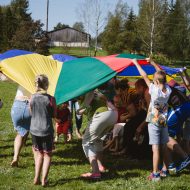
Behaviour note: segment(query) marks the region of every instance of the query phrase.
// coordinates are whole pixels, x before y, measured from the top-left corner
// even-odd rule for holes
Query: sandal
[[[81,175],[82,178],[89,179],[94,179],[92,180],[97,179],[101,179],[101,174],[99,173],[85,173]]]

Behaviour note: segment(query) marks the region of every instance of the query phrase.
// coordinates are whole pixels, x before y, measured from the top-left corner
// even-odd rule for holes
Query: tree
[[[185,13],[185,10],[180,0],[176,0],[176,1],[173,6],[171,3],[170,8],[167,18],[164,28],[164,32],[165,31],[162,36],[162,40],[164,45],[164,50],[167,55],[173,58],[178,59],[186,59],[184,58],[188,57],[189,51],[189,47],[190,41],[188,37],[189,32],[188,29],[188,19]]]
[[[39,52],[44,54],[48,54],[47,44],[47,39],[43,30],[42,31],[42,27],[43,25],[39,22],[41,21],[35,21],[31,18],[31,14],[29,13],[28,12],[28,7],[29,5],[28,0],[12,0],[10,5],[4,6],[5,7],[0,7],[0,51],[4,51],[8,49],[15,48],[22,49]]]
[[[73,24],[73,28],[79,31],[84,32],[85,32],[84,26],[82,22],[76,22]]]
[[[164,0],[141,0],[139,4],[139,13],[137,21],[137,30],[138,34],[141,39],[143,43],[142,50],[148,53],[148,51],[151,55],[154,51],[156,51],[157,46],[158,38],[160,34],[161,18],[162,13],[163,9],[163,6],[165,2]]]
[[[105,24],[106,13],[105,10],[107,9],[106,4],[106,0],[83,0],[83,1],[80,5],[81,8],[80,9],[79,8],[77,12],[79,16],[82,20],[84,24],[85,28],[85,29],[87,32],[88,33],[92,33],[95,37],[95,49],[94,56],[96,56],[97,49],[98,43],[98,37],[100,32],[104,26]]]
[[[25,21],[32,21],[31,14],[32,13],[28,13],[29,7],[29,1],[27,0],[12,0],[10,6],[12,12],[17,20],[18,24],[24,20]]]
[[[0,51],[4,50],[3,49],[2,47],[3,39],[3,18],[4,20],[3,16],[4,17],[1,6],[0,7],[0,45],[1,43],[0,47]]]
[[[103,34],[102,45],[104,50],[105,49],[109,54],[120,53],[123,49],[123,44],[121,40],[120,41],[121,35],[121,22],[120,18],[117,17],[112,15],[109,20],[107,25]]]
[[[48,39],[42,29],[43,24],[40,23],[40,21],[31,22],[27,21],[22,21],[19,28],[18,28],[13,37],[11,41],[11,46],[12,48],[28,50],[29,51],[33,51],[37,52],[41,54],[48,55],[49,53],[47,45],[48,45]]]
[[[137,34],[136,29],[137,31],[136,15],[134,13],[132,7],[127,18],[126,22],[124,24],[124,31],[122,32],[123,36],[124,49],[130,52],[139,52],[140,50],[141,41],[140,40]]]
[[[102,35],[102,43],[103,47],[109,54],[120,53],[124,50],[125,46],[125,37],[124,33],[125,29],[125,22],[127,18],[128,9],[128,5],[127,4],[122,2],[123,1],[119,1],[115,9],[114,14],[110,13],[109,12],[108,19],[108,23]]]
[[[54,28],[54,30],[64,29],[65,28],[69,27],[69,25],[65,24],[63,24],[59,22]]]

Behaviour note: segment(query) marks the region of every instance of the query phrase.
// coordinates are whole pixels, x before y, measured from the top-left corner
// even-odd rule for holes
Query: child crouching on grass
[[[127,112],[126,108],[122,107],[122,104],[121,99],[117,94],[113,99],[115,108],[117,109],[118,114],[118,118],[117,122],[114,126],[113,130],[112,131],[112,138],[107,141],[105,147],[104,145],[104,150],[109,149],[111,151],[116,152],[122,149],[121,144],[122,144],[123,136],[124,126],[126,122],[127,117],[122,122],[121,117],[122,116],[125,114],[125,116],[127,115],[126,111]]]
[[[67,143],[67,140],[68,130],[71,126],[71,115],[70,111],[68,107],[69,106],[68,102],[66,102],[64,103],[59,106],[58,105],[57,112],[57,117],[58,121],[56,123],[56,133],[55,142],[58,142],[59,135],[63,134],[64,136],[64,143]]]
[[[139,72],[144,79],[146,83],[149,88],[149,91],[151,98],[146,120],[148,123],[149,140],[149,144],[152,145],[153,157],[153,171],[148,178],[149,180],[154,181],[159,181],[162,173],[166,173],[167,169],[167,163],[164,163],[162,171],[160,173],[159,170],[160,152],[161,145],[162,145],[163,151],[164,153],[166,149],[166,145],[169,140],[168,132],[168,128],[166,127],[167,113],[168,109],[166,108],[168,107],[167,103],[171,93],[171,89],[170,88],[166,83],[166,75],[164,71],[159,71],[155,72],[153,80],[153,83],[151,83],[147,75],[139,64],[135,58],[133,61]]]
[[[31,122],[30,131],[32,138],[33,150],[35,165],[35,170],[34,185],[36,185],[40,184],[40,176],[42,172],[42,176],[41,181],[42,186],[46,186],[47,184],[47,180],[50,166],[51,162],[52,151],[54,147],[53,142],[53,137],[54,131],[53,127],[52,118],[56,118],[56,103],[54,97],[53,97],[46,93],[49,85],[49,82],[47,76],[43,75],[38,75],[35,80],[36,93],[32,95],[30,103],[31,115],[32,117]]]

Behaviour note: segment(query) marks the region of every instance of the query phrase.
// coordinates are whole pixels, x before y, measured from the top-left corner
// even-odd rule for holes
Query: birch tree
[[[94,56],[96,56],[97,49],[98,45],[98,37],[100,33],[104,27],[105,26],[107,13],[105,10],[108,10],[108,7],[109,5],[107,0],[83,0],[83,1],[77,8],[77,13],[81,19],[84,24],[86,32],[89,33],[93,34],[94,37],[95,35],[95,51]]]
[[[152,54],[155,49],[156,44],[159,34],[161,21],[162,9],[164,2],[164,0],[141,0],[139,4],[139,13],[137,23],[137,30],[142,41],[144,45],[144,50]]]

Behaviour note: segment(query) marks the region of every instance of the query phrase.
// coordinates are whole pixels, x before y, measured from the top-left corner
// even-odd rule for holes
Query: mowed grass
[[[151,170],[151,161],[129,161],[124,157],[114,157],[109,155],[105,155],[105,165],[110,171],[102,176],[102,180],[96,182],[80,179],[79,174],[90,171],[90,167],[83,153],[81,145],[81,141],[74,139],[71,144],[64,145],[62,137],[57,145],[53,157],[49,175],[49,187],[46,189],[62,190],[74,190],[72,189],[81,190],[87,190],[122,189],[131,190],[135,189],[144,190],[164,189],[169,190],[186,190],[190,189],[190,171],[187,169],[178,176],[172,176],[157,183],[148,182],[146,178],[148,176]],[[34,164],[31,146],[31,139],[30,137],[22,151],[20,161],[19,168],[11,168],[10,164],[13,154],[13,143],[15,135],[16,134],[13,128],[10,116],[10,111],[16,91],[17,85],[9,82],[0,82],[0,98],[4,101],[4,106],[0,111],[0,189],[5,190],[17,190],[44,189],[40,186],[35,186],[32,184],[34,175]],[[85,127],[86,123],[85,121],[83,127]]]
[[[53,47],[49,48],[50,55],[51,54],[66,54],[74,56],[79,57],[94,56],[94,49],[92,48],[84,48],[74,47],[76,48],[72,47],[73,48],[66,47],[68,48],[64,47]],[[96,56],[106,56],[107,54],[107,52],[103,50],[98,50]]]

